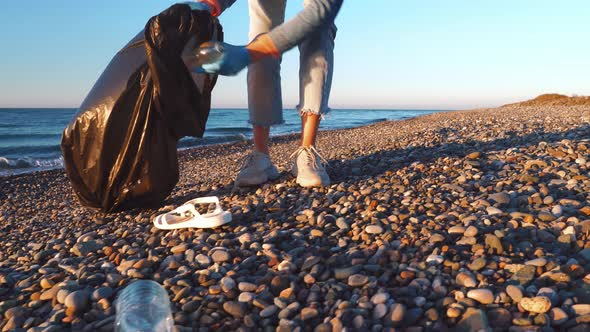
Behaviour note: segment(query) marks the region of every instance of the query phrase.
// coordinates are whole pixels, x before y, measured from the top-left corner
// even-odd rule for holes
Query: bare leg
[[[266,58],[249,66],[247,78],[248,88],[248,107],[250,115],[249,121],[253,126],[254,151],[248,155],[236,177],[235,184],[239,186],[246,186],[257,185],[279,177],[279,173],[276,167],[272,162],[269,155],[269,140],[270,126],[283,123],[283,109],[281,96],[280,73],[280,59]],[[259,34],[268,32],[284,22],[286,0],[249,0],[249,9],[250,23],[249,40],[253,40]]]
[[[319,126],[322,117],[318,114],[313,114],[307,113],[302,115],[301,120],[301,136],[302,134],[301,142],[301,146],[306,147],[315,146],[316,139]]]
[[[269,155],[269,149],[268,145],[269,139],[270,127],[255,125],[253,127],[253,131],[254,147],[255,151],[261,152]]]

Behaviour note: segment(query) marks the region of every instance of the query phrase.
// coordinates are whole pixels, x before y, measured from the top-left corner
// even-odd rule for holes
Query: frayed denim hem
[[[300,108],[298,106],[297,111],[298,111],[300,116],[304,116],[306,114],[314,114],[318,115],[319,113],[321,121],[322,120],[325,120],[327,116],[331,111],[331,109],[329,108],[324,109],[324,111],[314,110],[310,109],[306,109]]]

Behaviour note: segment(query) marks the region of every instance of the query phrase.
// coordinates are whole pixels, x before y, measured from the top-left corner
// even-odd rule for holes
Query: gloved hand
[[[202,73],[218,74],[228,76],[233,76],[237,74],[251,63],[251,56],[246,46],[236,46],[221,42],[217,42],[213,43],[205,43],[200,47],[213,48],[215,53],[219,53],[204,62],[196,71]]]
[[[246,46],[236,46],[221,42],[203,44],[200,48],[214,48],[215,56],[211,56],[202,63],[201,67],[197,68],[196,72],[203,73],[218,74],[226,76],[233,76],[237,74],[251,63],[256,62],[264,58],[269,57],[278,58],[280,55],[273,42],[265,33],[256,38]]]
[[[195,1],[190,1],[182,2],[182,4],[185,4],[190,6],[191,8],[191,10],[196,10],[209,11],[207,12],[211,13],[211,8],[209,4],[197,0]]]

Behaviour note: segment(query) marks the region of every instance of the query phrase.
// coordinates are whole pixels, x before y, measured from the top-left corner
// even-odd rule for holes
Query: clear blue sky
[[[396,1],[392,0],[346,0],[336,23],[339,29],[336,42],[334,78],[331,107],[380,108],[465,108],[496,105],[529,98],[548,92],[590,95],[590,3],[586,0],[559,1],[537,0],[499,0],[495,1],[449,0]],[[148,19],[170,5],[174,1],[132,0],[74,1],[70,0],[41,1],[2,0],[0,15],[0,107],[77,107],[115,53],[142,28]],[[213,107],[246,107],[245,72],[236,77],[220,79],[214,92]],[[246,44],[248,25],[247,0],[239,0],[220,18],[225,30],[226,41],[236,44]],[[298,50],[293,50],[283,57],[283,90],[285,107],[294,107],[298,98]],[[287,18],[301,9],[302,0],[288,0]]]

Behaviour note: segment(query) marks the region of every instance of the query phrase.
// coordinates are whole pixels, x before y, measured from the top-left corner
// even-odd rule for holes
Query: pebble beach
[[[390,121],[352,129],[319,132],[318,149],[327,160],[332,186],[321,188],[300,188],[289,174],[290,154],[298,148],[298,134],[273,138],[270,155],[282,172],[282,178],[259,187],[235,188],[232,181],[252,143],[246,141],[180,151],[181,178],[176,188],[159,209],[137,210],[105,215],[79,205],[63,169],[0,178],[0,331],[114,331],[116,298],[123,288],[136,279],[153,279],[169,292],[176,331],[521,331],[590,331],[590,98],[545,95],[533,100],[492,109],[438,113],[401,121]],[[215,229],[157,230],[152,222],[155,217],[197,197],[217,195],[225,209],[232,212],[233,222]]]

